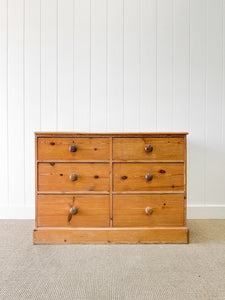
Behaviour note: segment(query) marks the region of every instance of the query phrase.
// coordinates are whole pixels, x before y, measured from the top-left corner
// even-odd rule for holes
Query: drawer
[[[184,138],[113,138],[113,159],[116,160],[184,160]]]
[[[173,194],[175,195],[168,194],[160,195],[113,195],[113,226],[118,227],[128,227],[135,226],[133,227],[146,226],[183,226],[184,222],[184,194]]]
[[[69,226],[76,227],[109,227],[109,196],[105,195],[39,195],[37,209],[38,207],[38,226],[46,227],[50,226],[57,227],[65,227]],[[72,208],[72,212],[76,214],[70,214],[71,207]]]
[[[113,163],[113,190],[116,191],[170,191],[184,190],[184,163]]]
[[[63,138],[57,138],[51,137],[53,138],[38,138],[38,149],[37,151],[39,160],[109,160],[109,139],[107,138]]]
[[[38,191],[59,191],[63,192],[70,191],[109,191],[109,163],[38,163]]]

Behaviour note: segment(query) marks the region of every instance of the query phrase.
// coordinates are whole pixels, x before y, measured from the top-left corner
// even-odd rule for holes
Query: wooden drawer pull
[[[76,181],[78,179],[78,175],[74,173],[70,175],[70,180],[72,181]]]
[[[78,210],[77,207],[71,207],[70,210],[70,214],[73,215],[77,214]]]
[[[152,152],[153,150],[153,146],[152,145],[148,145],[145,147],[145,151],[148,152]]]
[[[153,175],[148,173],[148,174],[145,175],[145,178],[147,181],[151,181],[153,179]]]
[[[70,222],[72,218],[72,216],[77,214],[78,212],[78,211],[77,207],[71,207],[70,210],[70,212],[68,216],[68,222]]]
[[[151,207],[147,207],[145,208],[145,212],[147,215],[151,215],[153,213],[153,209]]]
[[[72,152],[76,152],[77,151],[77,147],[75,145],[71,145],[69,148],[69,151]]]

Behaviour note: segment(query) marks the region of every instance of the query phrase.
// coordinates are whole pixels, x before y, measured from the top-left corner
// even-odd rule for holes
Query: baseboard
[[[0,206],[0,219],[34,219],[35,217],[35,210],[34,206]]]
[[[225,219],[225,205],[204,205],[206,206],[200,205],[191,205],[193,206],[188,206],[187,211],[187,218],[190,219]]]
[[[188,206],[187,211],[187,218],[190,219],[225,219],[225,205],[191,205],[193,206]],[[34,206],[0,206],[0,219],[34,219],[35,217],[35,210]]]

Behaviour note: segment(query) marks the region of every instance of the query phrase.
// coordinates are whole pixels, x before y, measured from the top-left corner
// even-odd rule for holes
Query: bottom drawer
[[[113,227],[129,227],[133,226],[137,227],[144,226],[184,226],[184,194],[172,194],[142,195],[137,195],[113,195]]]
[[[109,195],[39,195],[37,199],[38,200],[37,207],[37,220],[38,226],[43,227],[108,227],[109,225]],[[69,212],[72,208],[72,213]]]

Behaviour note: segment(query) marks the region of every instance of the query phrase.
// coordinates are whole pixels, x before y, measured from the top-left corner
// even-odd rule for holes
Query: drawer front
[[[121,227],[123,226],[128,227],[132,226],[136,227],[141,226],[182,226],[184,222],[184,194],[167,194],[161,195],[113,195],[113,226],[117,227]]]
[[[184,138],[113,138],[113,159],[118,160],[184,160]]]
[[[63,192],[70,191],[109,191],[109,163],[38,163],[38,191],[59,191]]]
[[[41,160],[109,160],[109,138],[52,138],[38,138],[38,159]]]
[[[184,190],[184,163],[113,163],[113,190],[116,191],[170,191]]]
[[[50,226],[57,227],[65,227],[69,226],[76,227],[109,227],[109,196],[105,195],[38,195],[38,226],[46,227]],[[74,214],[71,214],[70,211],[71,210]]]

